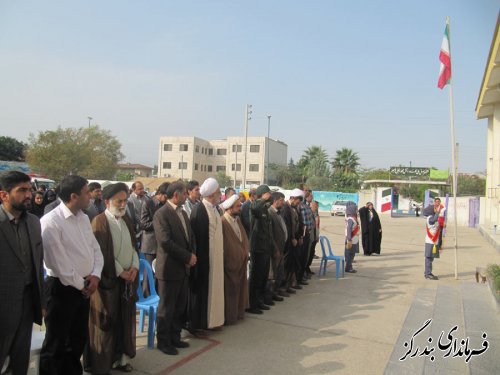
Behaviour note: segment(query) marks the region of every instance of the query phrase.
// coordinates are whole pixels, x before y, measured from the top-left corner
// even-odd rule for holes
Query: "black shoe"
[[[319,256],[315,255],[314,254],[313,259],[319,259]]]
[[[168,355],[178,355],[178,350],[173,346],[158,346],[157,349]]]
[[[303,280],[298,284],[303,285],[309,285],[309,283],[307,281]]]
[[[270,307],[265,304],[262,303],[258,305],[258,309],[263,310],[270,310]]]
[[[306,273],[303,278],[305,280],[310,280],[311,279],[311,275]]]
[[[133,366],[132,368],[131,364],[125,364],[127,365],[119,366],[115,367],[114,369],[124,372],[132,372],[133,370]]]
[[[292,289],[292,287],[289,288],[285,291],[290,294],[296,294],[296,290]]]
[[[190,344],[187,342],[181,341],[177,341],[172,343],[175,348],[186,348],[190,347]]]
[[[279,293],[278,291],[278,296],[285,297],[290,297],[290,294],[288,292],[284,291],[280,291]]]
[[[248,313],[255,314],[263,314],[263,311],[257,308],[250,308],[246,309],[247,314]]]
[[[430,274],[425,276],[426,279],[434,280],[438,280],[438,277],[432,274],[432,273]]]
[[[306,272],[308,273],[307,274],[310,276],[314,275],[315,273],[315,272],[310,270]]]
[[[279,302],[284,301],[284,298],[279,296],[280,295],[273,295],[272,299],[274,300],[272,301],[277,301]]]
[[[291,286],[291,288],[299,290],[304,288],[301,287],[303,286],[298,285],[294,285],[296,286]]]
[[[275,304],[276,303],[271,300],[268,301],[264,301],[264,304],[268,306],[274,306]]]
[[[353,269],[349,270],[344,271],[346,272],[351,273],[357,273],[357,271]]]

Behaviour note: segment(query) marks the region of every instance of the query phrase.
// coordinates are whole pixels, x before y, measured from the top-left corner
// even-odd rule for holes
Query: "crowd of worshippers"
[[[76,175],[64,176],[55,193],[32,191],[29,175],[11,170],[0,175],[0,268],[0,373],[27,374],[33,322],[39,324],[44,320],[46,331],[40,354],[39,374],[82,374],[83,370],[96,374],[108,374],[112,369],[132,372],[131,360],[136,354],[136,305],[139,287],[146,296],[152,292],[147,285],[156,285],[159,300],[157,312],[157,348],[165,354],[176,355],[179,349],[189,347],[189,343],[181,338],[181,330],[186,328],[194,337],[202,337],[227,325],[232,325],[244,318],[245,313],[261,314],[304,287],[313,273],[310,268],[319,238],[318,202],[314,201],[312,191],[302,186],[293,190],[287,200],[281,192],[272,192],[267,185],[261,185],[246,194],[227,188],[223,198],[216,179],[209,178],[200,185],[197,181],[162,183],[151,198],[141,182],[134,182],[131,191],[125,183],[115,183],[103,187]],[[139,282],[140,258],[144,258],[154,269],[155,283]]]

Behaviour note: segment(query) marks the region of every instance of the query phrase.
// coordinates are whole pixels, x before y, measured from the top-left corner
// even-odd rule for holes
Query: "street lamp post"
[[[267,116],[268,120],[268,132],[266,142],[267,161],[266,170],[266,182],[269,186],[269,175],[270,155],[269,145],[270,129],[270,124],[271,118],[272,116],[268,114]]]
[[[93,118],[89,116],[87,117],[88,119],[88,126],[90,130],[91,125],[91,121]]]
[[[251,111],[252,105],[247,103],[246,107],[245,124],[245,131],[244,152],[244,165],[243,176],[243,180],[242,185],[243,183],[243,189],[247,188],[246,187],[246,180],[247,160],[247,148],[248,128],[248,122],[251,118],[252,110]]]

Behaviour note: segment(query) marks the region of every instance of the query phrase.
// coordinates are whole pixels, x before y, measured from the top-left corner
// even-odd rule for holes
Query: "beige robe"
[[[232,225],[231,218],[227,218],[225,213],[222,221],[224,240],[224,283],[225,305],[225,314],[226,324],[233,324],[239,319],[243,319],[246,309],[249,305],[247,273],[247,268],[249,253],[249,241],[243,226],[239,220],[235,221],[240,233],[241,240]]]
[[[207,328],[221,327],[224,323],[224,269],[223,246],[223,242],[222,223],[220,215],[216,213],[212,205],[207,201],[203,199],[203,203],[206,207],[209,218],[209,281],[207,311]]]

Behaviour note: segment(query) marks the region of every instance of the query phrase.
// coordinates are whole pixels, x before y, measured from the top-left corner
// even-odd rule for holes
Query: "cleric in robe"
[[[90,355],[89,362],[93,374],[102,374],[109,373],[111,368],[118,369],[127,372],[133,371],[129,360],[136,356],[136,306],[138,279],[139,258],[134,246],[135,242],[135,233],[131,222],[126,213],[128,186],[122,182],[106,186],[103,190],[103,196],[107,209],[92,220],[92,229],[103,254],[104,265],[97,291],[90,298],[89,340]]]
[[[226,325],[235,323],[238,319],[243,319],[249,303],[248,295],[247,267],[249,256],[249,241],[244,228],[240,220],[240,216],[242,203],[236,194],[224,201],[221,205],[225,212],[222,218],[222,222],[224,243],[224,284],[225,306],[225,321]]]
[[[207,178],[200,187],[200,193],[203,198],[202,202],[193,208],[190,218],[191,226],[196,238],[196,247],[197,263],[190,275],[191,294],[189,300],[189,308],[190,330],[201,330],[221,327],[224,323],[224,269],[223,246],[223,234],[221,216],[221,212],[218,206],[221,194],[217,181],[213,178]]]

